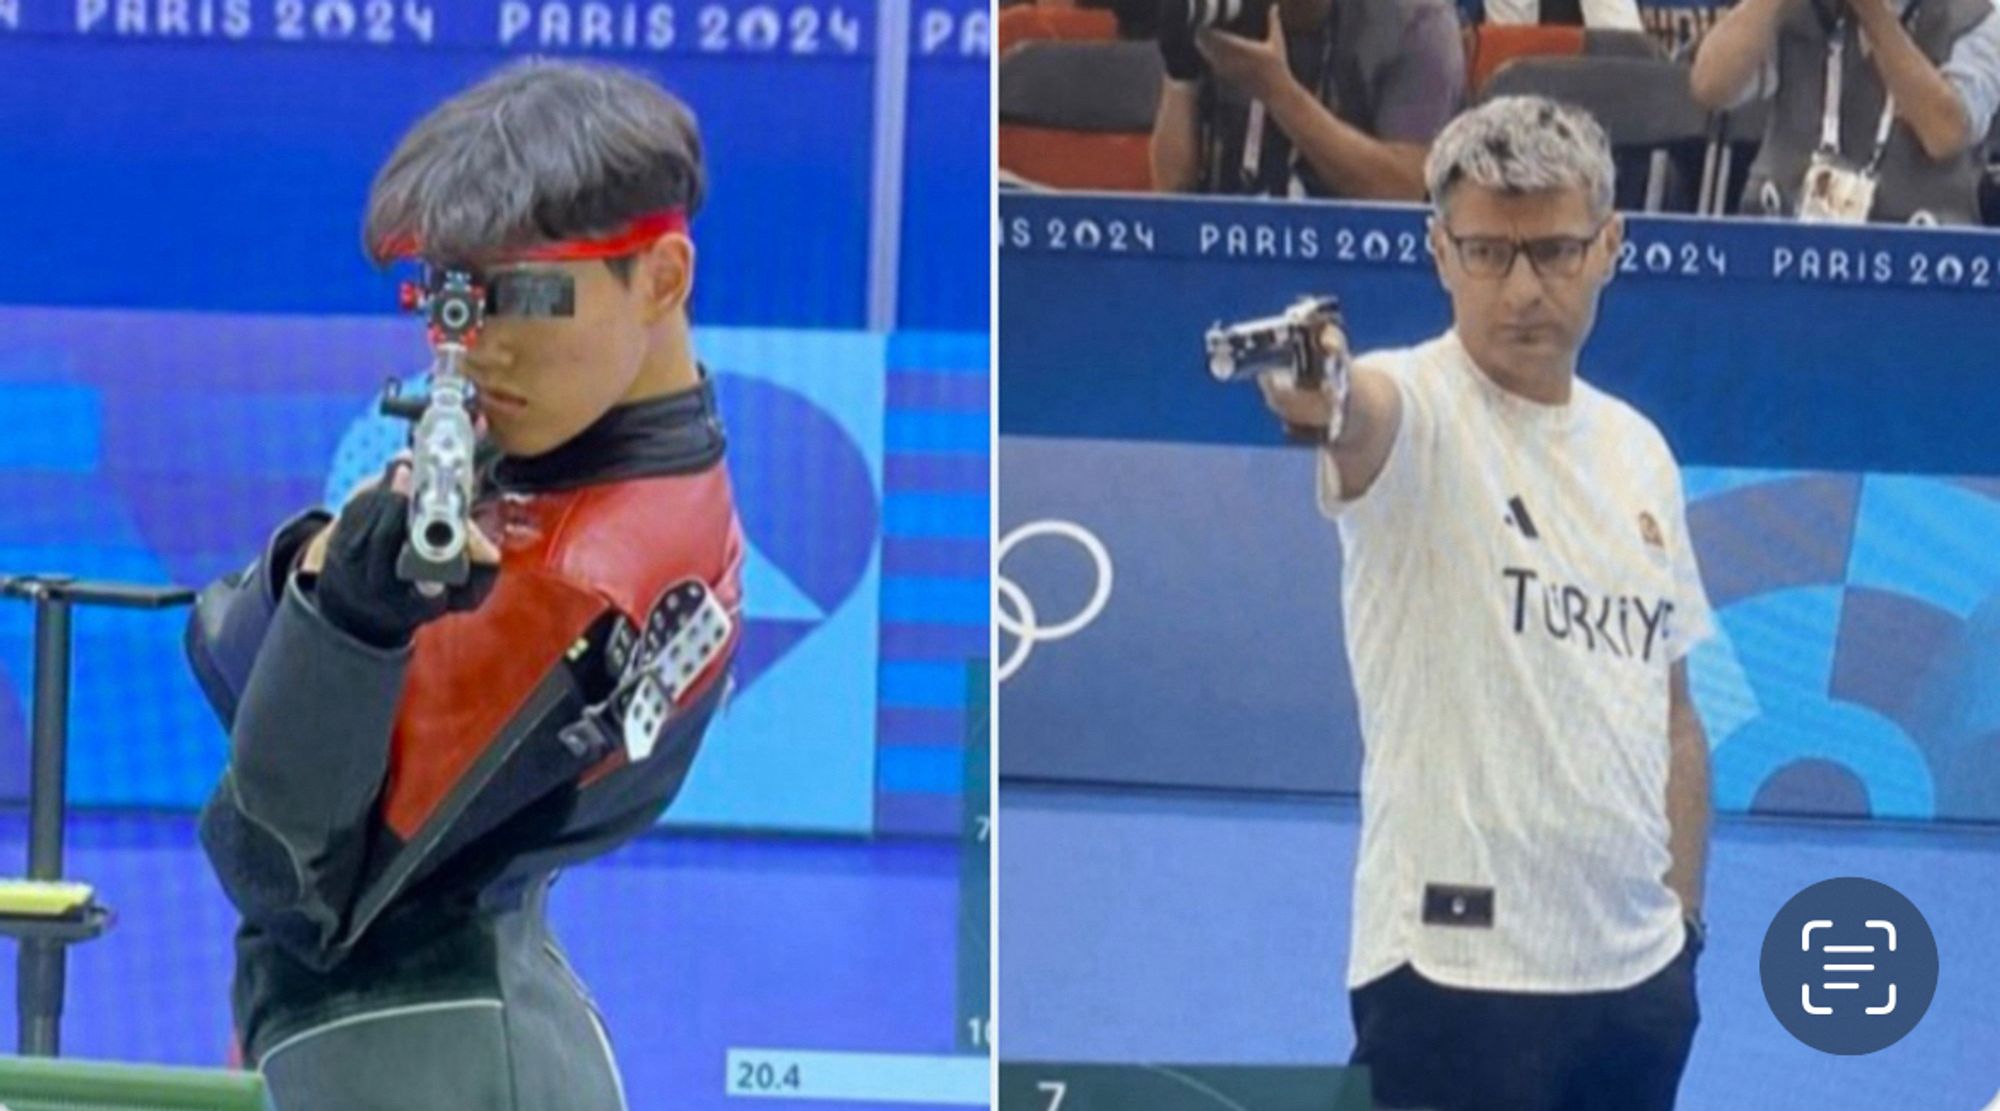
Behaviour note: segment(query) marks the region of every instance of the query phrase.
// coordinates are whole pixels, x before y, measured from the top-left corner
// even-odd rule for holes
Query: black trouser
[[[1408,964],[1350,993],[1357,1043],[1351,1064],[1370,1067],[1377,1107],[1392,1111],[1671,1111],[1699,1018],[1694,975],[1700,948],[1690,932],[1689,944],[1666,968],[1642,983],[1621,991],[1558,995],[1454,989],[1426,979]]]

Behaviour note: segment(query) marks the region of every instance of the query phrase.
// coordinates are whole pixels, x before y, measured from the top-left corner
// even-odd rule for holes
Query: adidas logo
[[[1518,496],[1509,498],[1507,512],[1503,520],[1507,525],[1516,529],[1528,540],[1539,540],[1539,533],[1522,499]]]

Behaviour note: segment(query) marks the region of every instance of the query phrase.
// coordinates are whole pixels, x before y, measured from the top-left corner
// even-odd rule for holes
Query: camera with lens
[[[1202,30],[1213,29],[1255,39],[1263,39],[1268,33],[1275,0],[1166,0],[1166,7],[1162,14],[1162,32],[1177,31],[1189,35]]]
[[[1196,35],[1203,30],[1216,30],[1258,40],[1266,38],[1274,15],[1275,0],[1160,0],[1158,41],[1167,77],[1179,81],[1194,81],[1202,75],[1205,65],[1196,43]]]

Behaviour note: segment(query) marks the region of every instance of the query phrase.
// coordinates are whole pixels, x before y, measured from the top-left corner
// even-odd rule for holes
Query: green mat
[[[262,1076],[249,1072],[136,1065],[74,1060],[0,1056],[0,1109],[7,1111],[270,1111]]]

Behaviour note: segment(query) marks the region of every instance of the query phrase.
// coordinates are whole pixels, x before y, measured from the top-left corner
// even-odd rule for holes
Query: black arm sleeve
[[[205,587],[199,595],[186,628],[185,649],[193,675],[225,729],[232,725],[253,664],[278,605],[284,583],[298,550],[332,518],[321,508],[302,512],[278,526],[258,558],[248,566]]]
[[[323,970],[337,964],[351,942],[346,920],[363,872],[375,826],[374,805],[382,782],[410,649],[381,650],[364,644],[329,625],[294,581],[287,585],[265,632],[233,718],[230,766],[202,811],[199,837],[224,889],[246,921],[263,929],[306,965]]]

